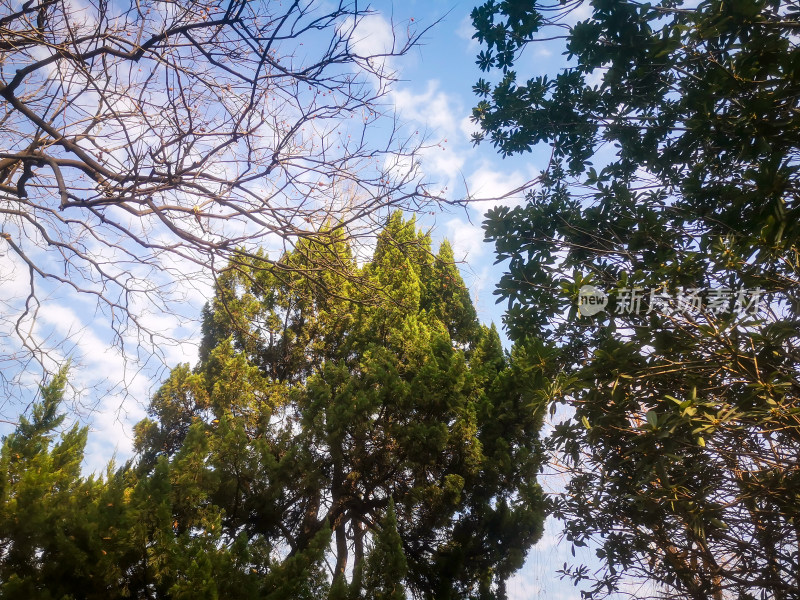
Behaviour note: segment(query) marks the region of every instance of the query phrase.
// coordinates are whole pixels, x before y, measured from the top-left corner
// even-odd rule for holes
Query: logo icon
[[[584,285],[579,290],[579,304],[578,308],[579,312],[582,316],[592,316],[604,310],[608,302],[608,296],[602,290],[590,285]]]

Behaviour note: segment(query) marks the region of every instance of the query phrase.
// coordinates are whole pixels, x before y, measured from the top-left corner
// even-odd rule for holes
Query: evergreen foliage
[[[375,541],[367,559],[364,587],[364,597],[376,600],[405,600],[406,596],[403,581],[407,573],[407,564],[403,550],[402,540],[397,530],[397,520],[393,502],[391,499],[379,531],[374,537]]]
[[[18,597],[23,589],[33,598],[137,598],[400,599],[408,594],[422,598],[505,598],[505,580],[521,566],[527,549],[541,536],[544,505],[536,477],[542,458],[538,434],[542,421],[541,401],[527,389],[517,389],[519,352],[504,354],[497,332],[480,324],[446,243],[434,256],[428,238],[396,212],[380,235],[372,260],[360,267],[337,232],[302,244],[283,257],[280,271],[266,271],[257,259],[245,258],[220,279],[216,295],[204,311],[204,337],[198,366],[178,365],[151,400],[149,417],[135,426],[136,459],[98,479],[81,477],[79,470],[86,430],[72,429],[53,447],[48,433],[60,423],[56,406],[65,374],[43,391],[43,402],[4,444],[2,466],[21,475],[7,479],[2,498],[28,498],[28,509],[5,501],[0,532],[0,597]],[[48,523],[50,530],[32,519],[25,526],[41,528],[36,536],[10,526],[25,509]],[[320,257],[337,266],[309,280],[302,272]]]
[[[548,443],[571,477],[554,513],[565,520],[567,538],[577,546],[593,543],[605,568],[597,572],[587,565],[565,566],[564,573],[585,586],[585,596],[599,597],[641,580],[655,582],[658,598],[792,598],[800,596],[799,530],[796,521],[800,508],[799,275],[800,217],[800,47],[797,42],[800,13],[796,2],[769,0],[640,3],[627,0],[593,1],[587,18],[569,26],[564,21],[580,3],[547,4],[530,1],[488,2],[472,11],[476,36],[485,46],[477,61],[482,69],[499,75],[496,84],[478,81],[475,120],[503,154],[526,152],[540,142],[551,145],[553,159],[525,206],[495,209],[486,216],[486,235],[508,267],[496,293],[509,302],[506,323],[513,340],[537,339],[552,352],[542,393],[574,409],[574,416],[557,425]],[[521,80],[519,54],[533,41],[562,36],[572,65],[556,74]],[[608,309],[592,317],[577,315],[578,290],[588,284],[607,290],[611,297]],[[737,306],[740,291],[763,293],[760,307]],[[642,292],[640,311],[627,310],[622,289]],[[689,310],[676,304],[675,298],[697,291],[703,303]]]

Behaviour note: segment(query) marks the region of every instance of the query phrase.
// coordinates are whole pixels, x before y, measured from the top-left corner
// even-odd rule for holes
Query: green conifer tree
[[[534,393],[517,386],[520,353],[504,354],[496,331],[480,325],[446,243],[435,256],[428,239],[398,213],[390,218],[370,261],[359,266],[335,228],[324,238],[301,244],[281,260],[281,270],[267,271],[245,260],[223,277],[206,309],[201,360],[195,368],[179,364],[153,397],[148,417],[135,427],[135,459],[97,479],[79,473],[87,431],[74,427],[52,444],[65,372],[43,390],[43,400],[2,445],[0,471],[0,598],[139,598],[396,600],[409,593],[422,598],[505,598],[505,583],[542,531],[543,503],[535,476],[541,461],[538,438],[542,415]],[[300,275],[309,264],[330,266],[311,281]]]
[[[107,559],[109,534],[118,523],[110,524],[103,514],[103,507],[114,510],[105,481],[94,477],[82,478],[80,471],[88,430],[75,425],[61,432],[57,442],[55,438],[65,419],[58,409],[66,387],[68,367],[64,367],[50,383],[40,389],[41,399],[33,404],[31,419],[22,416],[14,432],[4,438],[0,452],[0,598],[19,599],[105,598],[108,589],[114,584],[118,570]]]
[[[397,530],[397,520],[393,501],[391,499],[380,529],[374,537],[374,545],[367,558],[364,579],[364,597],[376,600],[405,600],[406,594],[403,582],[407,573],[407,564],[402,545],[402,540]]]
[[[325,529],[332,535],[331,547],[324,553],[331,565],[329,598],[358,597],[363,591],[368,549],[392,500],[397,504],[396,531],[402,542],[408,571],[404,581],[410,591],[427,598],[504,597],[504,582],[522,563],[525,552],[541,533],[543,501],[534,477],[541,460],[538,438],[542,415],[533,392],[516,388],[513,357],[504,355],[496,331],[481,326],[446,242],[434,256],[429,237],[417,231],[415,223],[396,212],[389,218],[370,261],[360,267],[334,227],[328,240],[303,243],[282,259],[283,270],[270,272],[244,260],[221,281],[214,299],[207,305],[200,365],[191,373],[179,367],[154,399],[152,414],[157,419],[140,424],[137,446],[143,454],[177,456],[167,438],[181,435],[190,421],[202,422],[210,442],[208,462],[217,481],[208,498],[225,512],[221,524],[226,536],[242,535],[265,544],[272,556],[319,565],[322,557],[310,551],[312,541]],[[300,275],[311,263],[331,266],[311,282]]]

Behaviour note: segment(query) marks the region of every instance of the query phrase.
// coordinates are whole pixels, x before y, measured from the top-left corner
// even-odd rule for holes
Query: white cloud
[[[339,28],[339,33],[348,38],[351,48],[360,59],[360,64],[377,76],[379,89],[383,87],[383,78],[394,78],[397,72],[390,55],[397,50],[398,40],[392,24],[379,14],[374,13],[362,17],[357,20],[351,17],[345,20]]]
[[[98,26],[98,10],[89,4],[79,0],[68,0],[65,3],[65,14],[69,16],[72,35],[77,36],[78,33],[85,34],[91,33]]]
[[[593,13],[593,9],[591,3],[580,3],[568,13],[566,18],[564,19],[564,23],[570,27],[591,17]]]
[[[454,257],[456,261],[473,261],[482,255],[486,251],[486,246],[483,242],[483,229],[479,226],[465,221],[459,218],[453,218],[445,224],[447,233],[446,237],[450,240],[453,250]]]
[[[458,100],[439,89],[439,82],[435,80],[428,80],[425,91],[419,94],[415,94],[410,90],[394,90],[392,94],[396,108],[404,118],[412,120],[426,128],[431,129],[435,134],[451,138],[459,130],[456,116],[461,112]]]
[[[593,87],[601,85],[608,69],[603,67],[593,70],[586,78],[586,84]]]
[[[351,36],[351,42],[358,53],[364,56],[369,56],[387,53],[392,51],[395,45],[395,33],[390,23],[381,15],[374,13],[359,19],[353,28],[354,21],[350,18]]]
[[[480,128],[477,124],[473,122],[470,115],[466,115],[459,123],[459,128],[464,137],[468,141],[472,139],[472,134],[480,132]]]
[[[149,398],[166,372],[166,365],[173,366],[180,362],[195,362],[197,357],[197,342],[177,342],[184,337],[178,332],[188,324],[177,313],[158,313],[143,310],[139,302],[133,301],[130,309],[165,339],[175,338],[176,342],[160,344],[158,348],[161,358],[141,355],[143,341],[133,332],[121,332],[128,354],[124,355],[112,342],[106,316],[98,313],[103,307],[87,303],[85,296],[75,293],[49,295],[43,285],[40,305],[33,328],[33,337],[41,341],[48,369],[55,370],[69,358],[72,362],[69,378],[70,386],[62,411],[90,425],[90,434],[85,455],[84,467],[87,472],[103,472],[110,457],[115,453],[120,462],[128,459],[132,452],[132,426],[144,417]],[[32,370],[19,382],[32,391],[36,389],[38,374]],[[24,410],[24,404],[5,407],[11,419],[17,416],[14,410]],[[199,307],[190,308],[199,314]]]
[[[84,470],[88,473],[104,473],[109,460],[114,456],[118,466],[133,455],[133,443],[132,426],[146,416],[145,408],[139,403],[126,402],[122,395],[114,395],[108,397],[99,408],[93,419],[85,455]]]
[[[412,180],[418,176],[420,166],[419,161],[412,156],[407,154],[390,154],[384,158],[383,171],[388,176],[394,181]]]
[[[10,248],[8,245],[5,245],[4,252],[0,254],[0,303],[19,301],[21,298],[25,298],[30,288],[28,267],[23,262]]]
[[[524,191],[518,191],[532,179],[516,169],[510,172],[500,171],[486,164],[471,174],[467,181],[470,198],[477,200],[471,206],[482,214],[489,209],[500,205],[511,206],[519,204],[524,198]]]
[[[467,159],[467,149],[461,122],[458,117],[465,112],[458,97],[440,90],[438,80],[428,80],[424,92],[416,93],[410,89],[396,90],[392,92],[396,109],[401,116],[425,136],[430,135],[435,142],[419,153],[426,174],[435,178],[442,186],[452,190],[461,178],[461,173]]]
[[[521,570],[511,578],[507,584],[507,589],[510,600],[528,600],[540,597],[543,590],[541,585],[534,581],[533,577]]]
[[[449,148],[444,144],[437,144],[437,145],[424,149],[420,153],[420,157],[425,167],[425,172],[429,174],[443,176],[448,186],[452,185],[453,181],[457,178],[463,167],[465,162],[465,158],[464,154],[453,150]]]
[[[561,580],[557,572],[565,562],[571,563],[575,560],[570,552],[571,545],[560,538],[562,523],[549,516],[545,523],[544,533],[541,539],[530,549],[524,566],[510,578],[507,584],[509,600],[525,600],[542,597],[554,600],[577,600],[580,596],[579,588],[575,588],[569,579]],[[577,548],[577,560],[586,561],[591,553],[587,549]]]
[[[475,32],[471,17],[469,15],[465,15],[462,19],[456,31],[456,35],[467,42],[465,49],[471,53],[476,53],[479,47],[478,41],[472,37]]]

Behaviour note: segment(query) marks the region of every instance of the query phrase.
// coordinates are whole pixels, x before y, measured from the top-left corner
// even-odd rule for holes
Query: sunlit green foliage
[[[504,353],[496,330],[480,325],[447,243],[434,255],[428,238],[398,212],[388,220],[369,263],[358,265],[337,232],[300,245],[281,259],[282,269],[269,271],[251,257],[224,274],[204,314],[204,337],[198,366],[178,365],[151,400],[148,417],[135,427],[135,459],[102,479],[82,478],[79,471],[86,431],[74,428],[56,445],[50,444],[64,374],[43,392],[43,402],[5,443],[2,456],[4,505],[0,517],[0,597],[63,598],[184,598],[397,600],[409,593],[422,598],[505,598],[505,580],[522,565],[526,551],[541,536],[544,507],[536,476],[541,463],[542,403],[530,388],[515,383],[530,367],[524,350]],[[310,264],[332,266],[311,280],[303,275]]]
[[[800,512],[800,390],[799,373],[800,273],[800,52],[797,35],[800,11],[796,2],[765,0],[642,3],[623,0],[592,1],[587,18],[559,28],[579,1],[549,5],[530,1],[487,2],[472,13],[478,39],[485,45],[478,64],[499,79],[475,85],[480,101],[473,114],[483,133],[504,154],[526,152],[539,143],[551,145],[552,160],[524,207],[496,209],[487,215],[486,234],[509,267],[496,292],[510,303],[505,321],[514,340],[537,338],[556,352],[544,390],[555,404],[568,403],[575,415],[556,427],[549,443],[572,478],[556,503],[556,514],[565,519],[567,538],[576,545],[595,544],[605,569],[596,574],[586,566],[567,567],[565,571],[597,597],[639,578],[656,582],[659,593],[685,598],[790,598],[800,593],[797,516]],[[571,67],[525,80],[518,72],[520,52],[536,40],[562,36]],[[645,290],[640,314],[626,314],[613,294],[608,310],[592,318],[577,315],[578,289],[588,283],[610,291],[623,287]],[[676,294],[700,288],[705,308],[691,313],[650,301],[649,292]],[[760,311],[736,310],[739,289],[764,292]],[[731,291],[728,307],[720,312],[706,309],[713,289]]]

